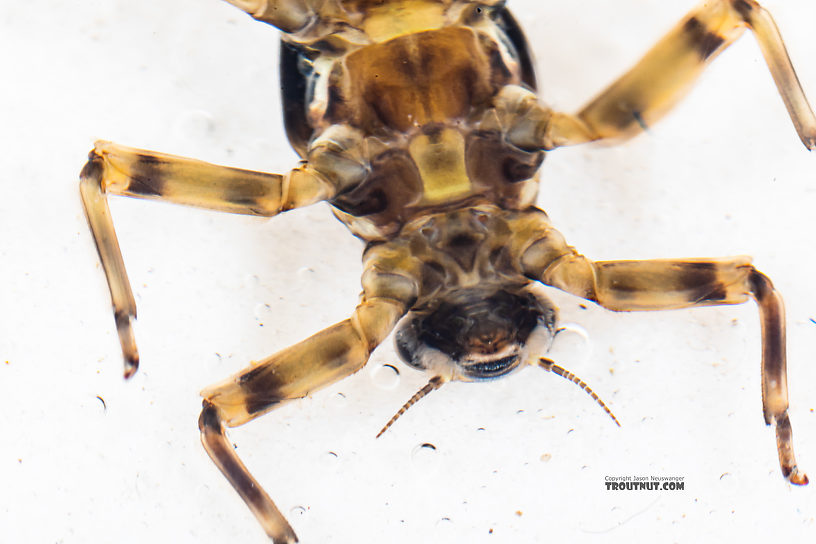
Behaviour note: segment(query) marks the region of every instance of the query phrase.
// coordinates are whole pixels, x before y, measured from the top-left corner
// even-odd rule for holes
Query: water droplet
[[[396,366],[389,364],[383,364],[373,368],[371,375],[372,380],[377,387],[386,390],[390,390],[396,388],[400,381],[400,373]]]

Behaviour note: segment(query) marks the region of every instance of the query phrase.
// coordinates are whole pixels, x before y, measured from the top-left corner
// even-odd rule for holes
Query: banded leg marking
[[[364,366],[373,350],[388,334],[413,303],[419,291],[421,264],[406,250],[383,244],[369,249],[364,257],[365,269],[363,277],[364,297],[351,317],[263,360],[202,392],[204,399],[200,423],[202,443],[209,455],[251,510],[275,544],[290,544],[298,541],[294,531],[274,503],[241,462],[224,433],[224,426],[238,426],[276,408],[287,401],[300,398],[352,374]]]
[[[816,148],[816,118],[808,102],[789,57],[780,33],[770,13],[753,0],[715,0],[702,3],[667,34],[634,66],[575,115],[553,114],[546,128],[540,131],[539,139],[545,149],[597,140],[629,138],[655,123],[681,99],[714,58],[737,39],[747,27],[753,32],[799,137],[808,149]]]
[[[110,289],[115,319],[125,362],[125,378],[131,377],[138,369],[139,357],[131,323],[136,317],[136,308],[107,201],[107,194],[157,199],[219,211],[252,215],[271,216],[291,208],[303,206],[331,197],[336,191],[331,184],[305,164],[286,175],[262,173],[210,164],[201,161],[135,149],[107,142],[97,142],[80,174],[80,192],[86,214]]]
[[[785,478],[793,484],[804,485],[808,483],[808,477],[798,469],[793,448],[787,385],[785,330],[785,319],[782,298],[765,275],[755,269],[747,257],[726,258],[710,260],[695,259],[683,260],[611,261],[594,263],[577,253],[571,253],[549,262],[545,267],[525,270],[529,276],[615,311],[656,310],[727,304],[738,304],[753,298],[758,304],[762,337],[762,361],[761,365],[763,400],[763,411],[766,423],[775,427],[780,467]]]

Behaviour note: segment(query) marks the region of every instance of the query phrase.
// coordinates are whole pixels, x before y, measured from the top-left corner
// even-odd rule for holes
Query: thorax
[[[507,144],[503,136],[501,116],[494,111],[493,98],[504,85],[535,86],[527,46],[508,11],[466,1],[430,2],[419,0],[401,0],[386,2],[344,2],[338,22],[325,36],[316,30],[283,43],[282,75],[287,132],[295,148],[304,156],[310,143],[330,127],[344,126],[361,136],[353,151],[367,166],[368,174],[364,181],[343,191],[331,201],[336,215],[364,240],[390,239],[408,222],[419,216],[464,206],[494,204],[507,209],[522,209],[534,203],[537,185],[535,175],[544,152],[528,152]]]

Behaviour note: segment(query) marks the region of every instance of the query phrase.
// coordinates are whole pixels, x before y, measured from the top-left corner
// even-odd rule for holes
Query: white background
[[[358,294],[361,245],[320,205],[266,221],[115,197],[111,206],[139,308],[137,335],[143,369],[126,384],[106,286],[79,201],[76,177],[95,138],[248,168],[284,173],[294,162],[279,119],[276,31],[218,0],[113,0],[70,3],[49,1],[0,3],[0,400],[4,421],[0,450],[0,541],[9,543],[266,542],[261,529],[198,444],[199,389],[348,315]],[[772,430],[763,425],[759,383],[759,330],[755,304],[662,313],[615,314],[557,295],[564,321],[581,323],[590,340],[560,346],[558,360],[592,385],[624,424],[620,430],[575,386],[533,368],[492,384],[449,384],[410,410],[383,438],[374,441],[377,430],[428,379],[398,363],[390,338],[361,373],[230,433],[242,457],[291,521],[303,542],[571,542],[799,540],[815,534],[816,487],[791,488],[779,474]],[[751,255],[787,299],[791,411],[799,465],[816,476],[816,365],[816,291],[813,284],[816,157],[801,146],[751,36],[746,36],[720,57],[684,103],[649,133],[618,147],[585,146],[553,152],[543,164],[540,204],[571,243],[592,259]],[[535,52],[542,98],[559,110],[574,111],[631,63],[695,3],[635,0],[548,2],[512,2]],[[806,89],[816,101],[815,2],[768,0]],[[603,477],[632,475],[685,476],[683,492],[610,492]],[[400,368],[398,377],[382,366],[389,362]]]

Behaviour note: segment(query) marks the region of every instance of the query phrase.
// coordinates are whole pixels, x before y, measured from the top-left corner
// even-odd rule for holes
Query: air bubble
[[[722,489],[728,492],[734,492],[737,490],[738,486],[737,478],[732,474],[727,471],[720,476],[719,481],[720,485]]]
[[[584,328],[577,324],[570,323],[566,323],[559,328],[554,339],[551,347],[547,354],[547,358],[552,360],[557,364],[565,368],[572,370],[580,366],[590,358],[591,352],[591,344],[588,333]]]
[[[255,274],[245,275],[242,286],[250,289],[254,289],[260,287],[261,281],[259,276]]]
[[[313,276],[315,272],[314,268],[307,266],[298,269],[296,273],[301,278],[311,277]]]
[[[435,469],[439,463],[439,456],[435,445],[428,443],[424,443],[414,447],[411,453],[411,460],[415,468],[424,472],[429,472]]]
[[[273,313],[272,308],[269,304],[263,303],[258,303],[254,309],[254,316],[257,321],[263,322],[267,322],[273,317]]]
[[[294,506],[290,511],[290,517],[293,518],[300,518],[305,517],[307,513],[307,509],[302,506]]]
[[[372,380],[377,387],[386,390],[391,390],[397,387],[400,381],[400,373],[396,366],[389,364],[383,364],[374,368],[371,373]]]
[[[436,528],[437,532],[436,537],[438,538],[444,535],[445,536],[453,537],[454,535],[453,531],[455,529],[453,521],[448,517],[443,517],[436,522]],[[447,541],[451,541],[453,538],[440,538],[440,540]]]
[[[333,411],[344,408],[348,405],[348,400],[345,394],[339,392],[334,395],[328,398],[326,403],[329,408]]]
[[[329,451],[324,453],[321,457],[321,461],[324,466],[335,466],[338,460],[338,454],[332,451]]]

